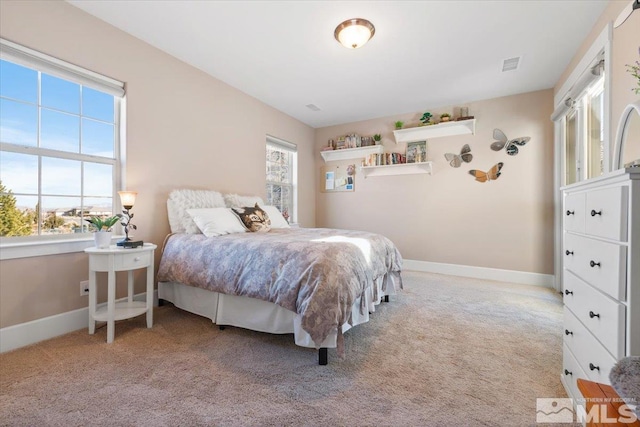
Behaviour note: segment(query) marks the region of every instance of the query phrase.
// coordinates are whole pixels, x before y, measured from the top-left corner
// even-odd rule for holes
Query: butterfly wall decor
[[[484,172],[479,170],[469,170],[469,174],[475,177],[476,181],[483,182],[483,183],[488,181],[495,180],[501,175],[501,170],[504,164],[503,162],[499,162],[491,168],[488,172]]]
[[[499,151],[504,148],[508,155],[514,156],[519,153],[518,146],[524,146],[530,139],[530,137],[520,137],[513,139],[509,140],[505,134],[499,129],[494,129],[493,133],[493,137],[496,141],[491,144],[491,149],[495,151]]]
[[[468,163],[473,159],[473,155],[470,152],[471,150],[468,144],[465,144],[462,148],[460,154],[446,153],[445,156],[446,160],[449,161],[452,167],[457,168],[461,166],[463,162]]]

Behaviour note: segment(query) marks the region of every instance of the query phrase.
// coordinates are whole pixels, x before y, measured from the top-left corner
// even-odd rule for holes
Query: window
[[[565,153],[565,177],[564,186],[583,180],[599,176],[605,172],[604,145],[604,76],[601,76],[584,90],[568,111],[564,119],[565,127],[564,149]]]
[[[558,290],[562,288],[561,280],[565,255],[561,252],[563,235],[562,226],[564,219],[562,187],[604,174],[610,170],[610,135],[611,75],[612,53],[611,48],[613,28],[611,23],[604,27],[554,96],[555,109],[550,119],[554,122],[554,199],[555,211],[554,215],[555,229],[554,259],[555,267],[555,286]]]
[[[577,128],[576,111],[571,111],[567,116],[565,120],[566,125],[565,142],[565,160],[566,164],[565,169],[565,179],[564,181],[565,185],[571,184],[577,182],[577,172],[578,159],[576,151],[577,147],[577,143],[576,128]]]
[[[297,146],[288,142],[269,136],[268,135],[266,147],[266,190],[267,198],[266,203],[277,207],[286,219],[290,222],[295,222],[297,219],[297,213],[296,204],[297,198],[296,194],[297,188]]]
[[[586,122],[586,139],[585,137],[586,153],[585,160],[587,165],[586,172],[586,179],[600,176],[605,172],[604,157],[604,75],[592,84],[584,97]]]
[[[71,238],[89,230],[85,218],[91,216],[111,216],[117,209],[116,193],[120,179],[120,113],[123,94],[123,84],[4,40],[0,40],[1,55],[0,64],[0,236],[3,242],[33,240]]]

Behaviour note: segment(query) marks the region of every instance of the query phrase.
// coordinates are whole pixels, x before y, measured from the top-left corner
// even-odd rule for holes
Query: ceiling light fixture
[[[365,19],[357,18],[348,19],[337,26],[334,32],[334,36],[338,42],[347,48],[351,49],[355,49],[360,47],[367,43],[372,38],[375,33],[375,28],[371,22]]]

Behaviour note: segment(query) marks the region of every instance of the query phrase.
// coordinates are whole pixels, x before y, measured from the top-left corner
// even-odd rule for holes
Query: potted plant
[[[375,140],[375,145],[380,145],[381,141],[381,134],[374,134],[373,137],[374,142]]]
[[[637,85],[636,84],[637,87],[632,88],[631,91],[633,91],[636,95],[640,93],[640,62],[635,60],[635,64],[626,64],[627,70],[631,75],[631,76],[635,78]]]
[[[450,120],[451,119],[451,115],[448,113],[444,113],[440,115],[441,122],[446,122]]]
[[[116,215],[106,218],[102,218],[97,216],[93,216],[89,219],[84,220],[88,222],[94,226],[96,230],[94,234],[95,245],[97,248],[104,249],[109,247],[111,241],[112,233],[111,229],[120,220],[120,215]]]
[[[432,117],[432,114],[429,112],[425,112],[421,118],[420,120],[422,121],[423,125],[431,125],[432,123],[430,121]]]
[[[404,122],[402,121],[396,121],[395,123],[395,127],[397,130],[402,129],[402,128],[404,124]]]

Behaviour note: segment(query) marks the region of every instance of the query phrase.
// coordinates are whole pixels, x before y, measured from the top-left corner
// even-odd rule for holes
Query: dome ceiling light
[[[334,36],[345,48],[354,49],[361,47],[371,39],[375,33],[375,28],[371,22],[365,19],[357,18],[348,19],[337,26],[334,32]]]

